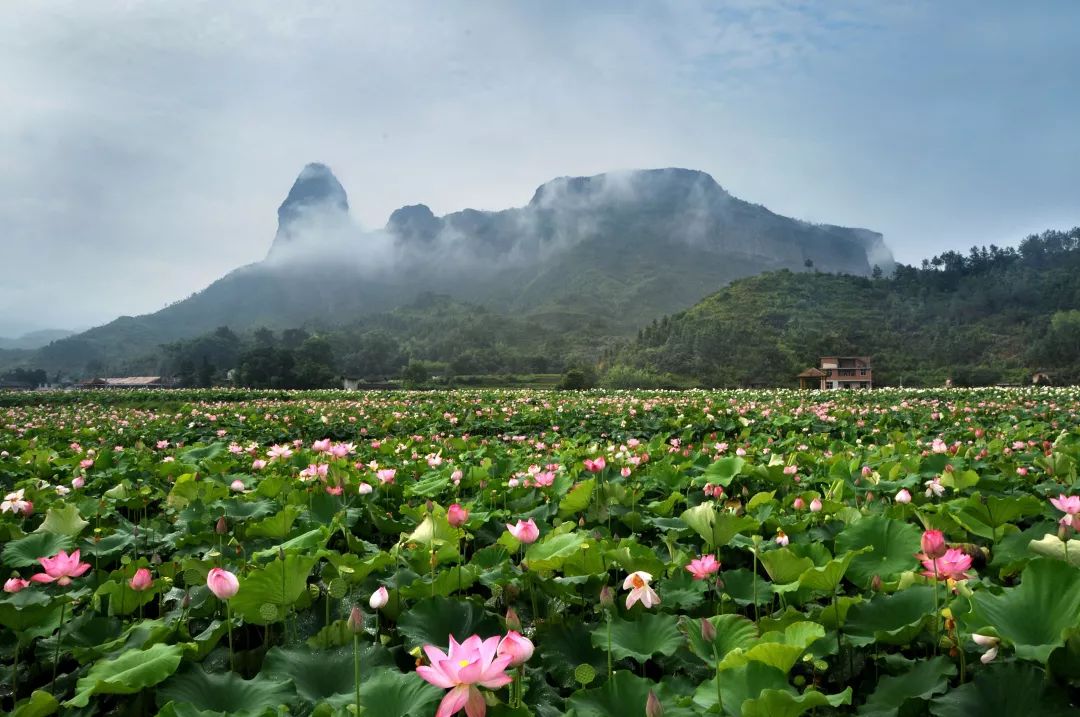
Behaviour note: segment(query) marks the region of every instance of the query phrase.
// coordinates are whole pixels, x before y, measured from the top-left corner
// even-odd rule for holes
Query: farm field
[[[588,717],[867,715],[1068,715],[1080,709],[1080,443],[1080,389],[935,390],[857,392],[731,391],[565,393],[544,391],[346,392],[205,391],[0,394],[0,536],[4,591],[0,597],[0,710],[17,715],[300,715]]]

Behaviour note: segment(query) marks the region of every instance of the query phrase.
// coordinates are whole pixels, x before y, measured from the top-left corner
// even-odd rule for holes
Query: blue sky
[[[1014,244],[1029,232],[1080,225],[1080,2],[811,2],[752,0],[722,3],[662,2],[525,2],[354,3],[218,2],[149,3],[16,0],[5,5],[0,42],[0,245],[4,259],[21,269],[0,281],[0,336],[45,326],[80,327],[159,308],[194,292],[234,267],[263,258],[274,234],[276,209],[298,171],[309,160],[329,163],[348,191],[354,215],[363,226],[380,227],[395,207],[423,201],[439,213],[470,207],[496,209],[526,203],[537,185],[554,177],[640,167],[681,166],[706,170],[735,195],[791,217],[881,230],[899,260],[911,264],[942,250],[989,243]]]

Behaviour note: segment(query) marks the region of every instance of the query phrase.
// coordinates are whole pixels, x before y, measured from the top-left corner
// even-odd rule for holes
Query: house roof
[[[139,385],[159,382],[162,380],[162,376],[137,376],[133,377],[105,378],[107,385],[116,385],[120,386],[131,385]]]
[[[821,378],[827,376],[826,373],[816,368],[809,368],[797,375],[797,378]]]

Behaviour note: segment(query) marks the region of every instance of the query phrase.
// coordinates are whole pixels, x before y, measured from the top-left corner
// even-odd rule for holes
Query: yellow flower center
[[[464,667],[468,665],[469,664],[469,660],[460,660],[459,663],[459,667]]]
[[[639,575],[632,575],[631,582],[634,587],[638,589],[642,588],[646,585],[644,581]]]

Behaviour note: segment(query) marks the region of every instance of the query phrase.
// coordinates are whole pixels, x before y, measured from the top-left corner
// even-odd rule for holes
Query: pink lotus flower
[[[553,471],[545,471],[537,474],[533,477],[534,484],[538,487],[549,487],[554,484],[555,474]]]
[[[88,469],[93,467],[94,463],[93,459],[84,459],[80,461],[80,467],[84,469]]]
[[[292,449],[285,445],[278,445],[274,444],[268,451],[267,455],[270,460],[287,459],[293,455]]]
[[[231,572],[220,568],[214,568],[209,571],[207,578],[207,586],[214,595],[220,599],[227,600],[235,596],[239,589],[239,584],[237,576]]]
[[[907,504],[911,502],[912,498],[911,493],[905,488],[903,488],[899,491],[898,491],[894,498],[895,502],[901,504]]]
[[[385,606],[389,600],[389,595],[385,586],[380,586],[371,596],[369,599],[369,605],[372,609],[377,610]]]
[[[369,483],[364,482],[359,485],[358,491],[360,495],[367,495],[373,493],[373,488]]]
[[[449,524],[455,528],[459,528],[467,522],[469,515],[469,511],[457,503],[454,503],[448,508],[447,517]]]
[[[77,489],[81,489],[85,484],[85,479],[81,476],[76,476],[71,483],[73,488]]]
[[[230,489],[235,492],[240,492],[244,491],[246,487],[243,481],[239,479],[235,479],[230,485]]]
[[[3,588],[4,592],[14,594],[29,586],[31,582],[17,577],[12,577],[5,581]]]
[[[1080,496],[1067,496],[1061,493],[1058,498],[1051,498],[1050,501],[1055,508],[1070,516],[1074,516],[1080,513]]]
[[[789,537],[785,534],[782,530],[778,529],[775,541],[779,546],[784,547],[788,545],[790,541]]]
[[[717,572],[721,567],[719,562],[714,555],[708,554],[692,560],[684,568],[691,573],[695,580],[705,580],[708,576]]]
[[[354,453],[355,453],[355,444],[349,443],[336,443],[331,446],[329,452],[336,458],[343,458]]]
[[[922,574],[927,577],[938,579],[966,580],[972,577],[965,572],[971,567],[972,558],[960,549],[950,548],[940,557],[932,559],[928,555],[920,554],[919,557],[925,569]]]
[[[262,469],[266,467],[268,461],[261,459],[255,459],[252,463],[252,469],[257,471]]]
[[[449,717],[464,709],[469,717],[485,717],[487,704],[477,686],[498,690],[513,680],[505,671],[512,659],[511,655],[496,656],[501,640],[497,635],[483,641],[478,635],[472,635],[460,644],[450,635],[448,654],[431,645],[425,645],[423,649],[431,664],[417,668],[417,673],[426,681],[438,687],[450,690],[441,701],[435,717]]]
[[[938,530],[926,530],[921,537],[921,544],[922,552],[926,558],[932,559],[941,557],[946,553],[947,545],[942,532]]]
[[[24,489],[20,489],[6,495],[4,500],[0,504],[0,513],[6,512],[19,513],[26,515],[32,514],[33,510],[33,506],[32,502],[24,499]]]
[[[636,571],[627,576],[623,584],[623,589],[630,590],[626,600],[626,608],[630,609],[638,600],[647,608],[660,603],[660,597],[649,585],[652,579],[651,574],[643,571]]]
[[[377,479],[384,485],[393,484],[396,476],[396,469],[381,469],[376,472]]]
[[[72,582],[72,578],[82,576],[91,566],[87,563],[80,563],[80,551],[76,550],[69,555],[61,550],[51,558],[39,558],[38,560],[46,572],[34,574],[31,578],[31,582],[42,583],[50,583],[55,582],[61,586],[67,586]]]
[[[149,588],[153,583],[150,571],[146,568],[139,568],[129,582],[129,586],[134,590],[140,592]]]
[[[793,508],[796,510],[801,510],[805,509],[806,505],[805,500],[801,497],[797,497],[793,502]]]
[[[316,452],[331,452],[331,440],[328,438],[326,438],[321,440],[317,440],[312,443],[312,450]]]
[[[586,470],[592,473],[598,473],[602,471],[606,468],[606,460],[602,455],[594,459],[585,459],[583,462]]]
[[[497,651],[497,656],[501,657],[506,656],[511,656],[510,667],[517,667],[525,663],[532,657],[535,648],[533,643],[527,638],[512,629],[500,642]]]
[[[530,544],[536,541],[539,536],[539,530],[533,519],[531,518],[526,521],[519,520],[516,525],[512,526],[506,523],[506,528],[511,535],[520,542],[526,544]]]
[[[971,636],[973,641],[979,646],[985,649],[984,653],[980,657],[980,661],[984,664],[989,664],[997,657],[1000,638],[974,633]]]

